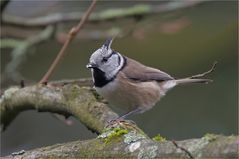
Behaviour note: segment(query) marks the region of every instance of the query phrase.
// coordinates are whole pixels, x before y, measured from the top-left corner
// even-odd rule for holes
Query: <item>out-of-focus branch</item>
[[[107,8],[101,11],[94,13],[92,13],[90,18],[88,20],[92,22],[109,20],[133,16],[131,17],[140,16],[156,13],[159,13],[172,11],[185,8],[188,8],[204,2],[204,0],[196,0],[194,1],[172,1],[163,3],[158,5],[142,4],[135,5],[131,7],[125,8],[119,8],[109,9]],[[8,15],[4,15],[3,19],[4,23],[5,24],[18,26],[27,27],[40,27],[48,25],[66,22],[73,21],[78,21],[83,18],[82,13],[77,12],[74,12],[70,13],[57,13],[51,14],[47,16],[41,17],[35,17],[30,19],[28,18],[14,16]]]
[[[2,20],[2,14],[4,10],[10,1],[11,0],[1,0],[0,3],[0,7],[1,11],[0,9],[1,17],[1,22]]]
[[[57,56],[46,73],[40,81],[39,83],[42,83],[47,82],[50,76],[53,72],[57,65],[63,57],[68,46],[74,37],[75,37],[77,33],[79,33],[89,16],[93,10],[95,6],[97,0],[93,0],[91,4],[83,16],[81,20],[78,25],[72,28],[68,34],[68,38],[65,42]]]
[[[27,38],[33,35],[35,35],[42,31],[43,30],[45,29],[41,28],[32,28],[26,29],[21,27],[17,27],[6,25],[1,25],[1,29],[0,36],[3,40],[4,37],[12,37],[18,39],[22,39]],[[56,27],[55,29],[57,29]]]
[[[11,53],[12,58],[10,62],[6,65],[6,67],[4,71],[4,78],[0,78],[2,79],[2,83],[6,80],[10,78],[11,79],[13,79],[19,82],[19,81],[24,78],[22,76],[17,70],[19,67],[19,66],[25,58],[29,48],[35,45],[48,39],[52,34],[54,30],[54,27],[52,26],[48,26],[42,31],[38,34],[32,36],[25,40],[7,39],[1,39],[1,41],[0,48],[4,48],[9,47],[13,48],[13,50]]]

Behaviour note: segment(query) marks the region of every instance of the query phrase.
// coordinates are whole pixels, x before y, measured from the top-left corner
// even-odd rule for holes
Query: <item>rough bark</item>
[[[183,141],[179,141],[176,143],[188,151],[186,152],[180,148],[176,147],[171,141],[158,142],[143,138],[132,132],[128,133],[120,136],[113,137],[110,141],[106,142],[105,138],[99,138],[86,141],[77,141],[40,148],[33,150],[17,155],[17,153],[14,155],[4,157],[2,158],[9,159],[14,159],[19,158],[23,159],[42,158],[91,158],[119,158],[117,159],[124,158],[136,158],[143,159],[160,158],[164,159],[173,158],[203,158],[201,159],[210,158],[229,158],[234,159],[238,158],[238,144],[239,138],[235,136],[226,137],[222,136],[213,136],[213,138],[209,138],[206,136],[200,139],[192,139]]]
[[[78,141],[50,146],[28,151],[22,151],[2,158],[238,158],[238,152],[239,136],[225,136],[208,134],[199,139],[191,139],[183,141],[179,141],[175,142],[171,141],[164,141],[160,136],[156,142],[150,138],[132,122],[128,121],[117,121],[109,123],[108,121],[119,116],[109,108],[102,98],[98,96],[92,88],[83,85],[88,85],[92,82],[86,78],[81,80],[69,80],[58,82],[53,82],[46,85],[41,84],[29,86],[23,88],[17,87],[12,87],[6,90],[1,97],[0,102],[1,125],[2,123],[5,129],[9,123],[16,117],[16,115],[25,110],[34,109],[40,111],[45,111],[57,113],[67,116],[72,115],[78,119],[91,130],[101,134],[95,139],[84,141]]]
[[[93,131],[95,131],[100,134],[109,120],[116,118],[118,115],[112,111],[110,109],[95,92],[92,88],[88,87],[81,87],[76,84],[67,84],[61,83],[64,85],[59,87],[59,83],[54,83],[54,85],[48,84],[50,85],[35,85],[22,88],[16,87],[12,87],[6,90],[2,96],[0,100],[0,107],[1,123],[4,130],[17,115],[22,111],[27,110],[34,109],[41,112],[52,112],[61,114],[67,117],[71,115],[79,119],[82,123]],[[83,79],[82,82],[86,82]]]

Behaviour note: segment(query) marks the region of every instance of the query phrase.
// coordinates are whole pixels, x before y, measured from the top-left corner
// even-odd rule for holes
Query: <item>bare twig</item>
[[[72,40],[76,35],[82,28],[88,18],[95,6],[97,0],[93,0],[87,11],[86,11],[78,25],[74,27],[70,30],[68,34],[68,38],[65,42],[63,46],[55,59],[47,72],[40,81],[39,83],[43,83],[47,81],[48,81],[49,78],[56,67],[57,65],[63,57],[68,46]]]
[[[185,78],[186,79],[190,79],[203,77],[210,73],[214,71],[218,62],[216,61],[215,61],[210,69],[210,70],[207,71],[203,73],[195,75]]]
[[[210,73],[214,71],[218,62],[216,61],[215,61],[212,66],[211,69],[203,73],[191,76],[190,78],[199,78],[205,76]]]

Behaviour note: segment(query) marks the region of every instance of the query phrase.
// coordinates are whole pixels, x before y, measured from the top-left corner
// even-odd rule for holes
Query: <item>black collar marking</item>
[[[113,80],[115,78],[107,79],[105,76],[105,72],[104,72],[97,68],[94,68],[93,72],[94,84],[96,87],[102,87],[104,86]]]
[[[123,65],[119,71],[120,71],[127,65],[127,61],[126,57],[122,55],[123,59]],[[119,61],[120,61],[120,60],[119,59]],[[120,66],[120,63],[119,64]]]
[[[117,75],[111,78],[112,79],[107,79],[105,75],[105,72],[104,72],[97,68],[94,68],[93,70],[94,86],[96,87],[100,87],[100,88],[106,85],[115,79]],[[124,60],[124,63],[122,67],[119,71],[121,70],[126,66],[127,62],[126,58],[123,56]]]

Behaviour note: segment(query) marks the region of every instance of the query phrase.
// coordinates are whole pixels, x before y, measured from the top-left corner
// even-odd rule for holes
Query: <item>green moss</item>
[[[205,134],[203,138],[204,138],[208,141],[211,142],[216,140],[217,136],[216,134],[208,133],[206,134]]]
[[[67,100],[67,101],[71,102],[75,100],[79,95],[80,91],[79,87],[76,85],[68,85],[64,87],[64,92],[65,90],[64,94]]]
[[[97,137],[99,138],[103,138],[105,143],[108,143],[114,139],[115,139],[122,136],[123,135],[128,133],[128,131],[129,130],[118,127],[115,127],[117,128],[113,128],[112,130],[103,131],[105,132],[103,133]]]
[[[113,139],[121,136],[128,133],[128,130],[124,129],[116,128],[113,133],[111,133],[108,137],[107,139],[106,137],[105,143],[107,143],[111,141]]]
[[[97,101],[103,101],[105,99],[97,93],[95,89],[91,89],[90,91],[91,91]]]
[[[159,134],[156,135],[156,136],[152,138],[153,140],[158,142],[162,142],[166,141],[166,138],[163,137]]]

